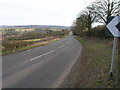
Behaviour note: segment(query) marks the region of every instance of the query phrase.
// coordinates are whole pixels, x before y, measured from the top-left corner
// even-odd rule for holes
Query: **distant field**
[[[60,29],[53,28],[49,30],[53,31],[62,31],[62,29],[61,29]]]
[[[49,31],[49,28],[48,31],[50,32],[45,32],[47,31],[44,32],[44,31],[45,30],[47,30],[47,29],[42,28],[44,29],[43,30],[43,32],[39,32],[40,31],[42,30],[40,28],[35,28],[37,29],[33,28],[29,27],[30,28],[26,27],[15,27],[13,28],[4,28],[5,31],[4,32],[3,34],[2,32],[3,36],[4,37],[0,38],[2,41],[3,39],[2,46],[0,47],[2,50],[2,55],[5,55],[14,53],[18,52],[32,48],[42,46],[50,43],[61,39],[65,37],[68,33],[69,31],[64,30],[60,29],[57,29],[51,28],[51,31]]]
[[[34,29],[15,29],[15,31],[34,31]]]
[[[63,39],[65,36],[61,37],[54,37],[50,36],[48,37],[35,39],[21,40],[13,40],[5,41],[1,47],[0,48],[1,50],[2,48],[2,55],[6,55],[18,52],[30,49],[36,47],[42,46],[56,41],[59,40]]]

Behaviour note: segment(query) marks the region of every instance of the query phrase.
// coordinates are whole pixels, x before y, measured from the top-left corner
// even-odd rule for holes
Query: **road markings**
[[[68,44],[68,42],[65,43]]]
[[[62,45],[57,48],[61,48],[65,46],[66,45]]]
[[[29,60],[24,61],[26,62],[29,62],[42,57],[47,55],[55,51],[56,50],[51,50],[53,51],[50,51],[41,55],[40,55]],[[60,46],[57,48],[61,48],[65,46],[64,44]],[[68,42],[65,43],[68,44]],[[28,51],[29,51],[29,50],[28,49]]]
[[[26,61],[24,62],[29,62],[39,58],[47,55],[55,51],[56,50],[51,50],[53,51],[50,51],[46,53],[36,57]]]

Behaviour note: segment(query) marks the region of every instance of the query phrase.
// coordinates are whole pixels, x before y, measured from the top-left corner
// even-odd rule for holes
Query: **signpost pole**
[[[110,71],[110,75],[112,78],[113,74],[113,69],[114,63],[115,53],[117,40],[117,37],[114,37],[113,49],[112,54],[112,58]]]
[[[118,37],[118,86],[120,83],[120,37]],[[118,16],[119,16],[118,20],[120,23],[120,3],[118,3]],[[119,85],[118,87],[120,87]],[[120,0],[118,0],[118,1],[119,1]]]

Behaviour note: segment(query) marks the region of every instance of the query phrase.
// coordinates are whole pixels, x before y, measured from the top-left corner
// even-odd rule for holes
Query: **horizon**
[[[67,27],[71,27],[69,26],[57,25],[36,25],[32,24],[34,25],[0,25],[1,26],[58,26]]]

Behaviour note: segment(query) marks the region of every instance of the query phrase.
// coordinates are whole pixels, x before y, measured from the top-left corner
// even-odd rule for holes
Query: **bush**
[[[101,37],[105,37],[103,38],[108,37],[106,32],[107,30],[105,25],[101,25],[97,26],[91,29],[90,36]],[[89,36],[89,31],[88,30],[83,33],[85,37],[86,36]]]
[[[17,36],[13,36],[15,37],[8,38],[8,40],[24,40],[33,39],[44,38],[48,36],[63,36],[69,33],[68,32],[67,30],[62,30],[64,31],[53,31],[46,33],[42,34],[35,31],[32,32],[28,32],[24,34]]]
[[[25,47],[32,44],[32,42],[18,41],[4,41],[6,42],[2,42],[4,43],[2,44],[4,48],[3,49],[2,51],[4,52],[7,51],[12,51],[19,48],[24,47]]]

